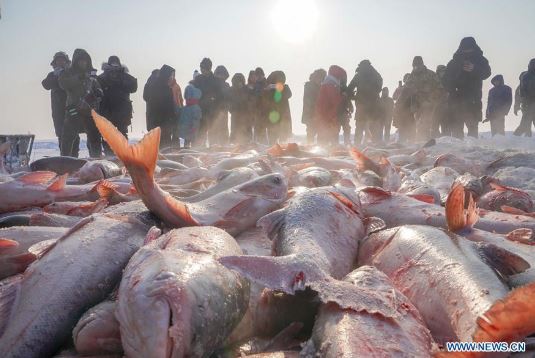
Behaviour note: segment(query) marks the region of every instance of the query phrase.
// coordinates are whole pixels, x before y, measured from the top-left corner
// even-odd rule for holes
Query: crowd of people
[[[484,119],[482,104],[482,83],[491,76],[491,66],[473,37],[465,37],[448,65],[438,65],[435,71],[427,68],[422,57],[413,57],[412,72],[405,74],[390,98],[389,88],[383,86],[383,78],[368,59],[360,62],[352,79],[348,82],[347,71],[334,64],[327,71],[320,69],[313,72],[304,86],[302,121],[306,126],[308,143],[318,143],[324,145],[337,145],[342,131],[344,145],[360,145],[366,142],[389,142],[392,125],[397,128],[399,142],[425,141],[442,135],[463,138],[465,125],[469,136],[477,137],[479,122],[490,121],[492,135],[505,134],[505,118],[514,102],[514,113],[522,112],[521,123],[513,134],[531,136],[531,128],[535,121],[535,58],[530,61],[527,71],[521,73],[515,93],[505,83],[502,74],[493,77]],[[224,65],[218,65],[212,72],[213,64],[209,58],[204,58],[183,92],[175,77],[175,69],[168,65],[153,70],[143,89],[143,98],[146,103],[146,130],[161,127],[161,147],[170,147],[258,143],[269,144],[287,142],[292,135],[292,122],[289,103],[292,93],[283,71],[274,71],[266,77],[262,67],[249,71],[247,78],[241,73],[234,74],[228,84],[230,75]],[[136,93],[138,85],[136,80],[117,56],[111,56],[102,66],[102,72],[98,77],[89,54],[84,49],[76,49],[71,60],[65,52],[56,52],[51,63],[53,70],[42,82],[44,88],[51,91],[52,115],[61,155],[78,157],[80,134],[86,132],[90,157],[97,157],[112,152],[102,139],[91,118],[91,109],[95,110],[107,118],[126,136],[132,119],[132,104],[129,94]],[[354,139],[351,143],[351,119],[354,114],[355,122]]]

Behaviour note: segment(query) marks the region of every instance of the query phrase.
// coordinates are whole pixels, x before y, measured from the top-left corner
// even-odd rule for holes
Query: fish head
[[[249,181],[239,186],[236,190],[249,197],[259,197],[272,202],[282,203],[286,199],[288,186],[286,178],[282,175],[277,173],[262,176]]]

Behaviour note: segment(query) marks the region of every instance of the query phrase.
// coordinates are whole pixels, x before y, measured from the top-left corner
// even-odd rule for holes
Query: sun
[[[297,43],[302,42],[311,37],[314,33],[316,29],[319,15],[318,9],[314,0],[278,0],[271,14],[273,25],[277,33],[286,41],[293,43]]]

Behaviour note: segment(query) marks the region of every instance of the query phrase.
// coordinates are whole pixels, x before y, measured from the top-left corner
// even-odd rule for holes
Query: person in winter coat
[[[399,97],[395,100],[393,124],[398,130],[399,137],[398,140],[401,143],[410,143],[414,141],[415,135],[415,119],[414,115],[411,111],[411,97],[409,91],[407,91],[404,84],[399,91]],[[410,75],[409,73],[404,75],[403,81],[406,83]]]
[[[340,129],[343,131],[343,135],[344,145],[347,146],[351,145],[351,130],[350,121],[352,117],[354,111],[354,107],[352,103],[352,95],[348,92],[347,87],[347,78],[345,82],[341,82],[341,88],[342,100],[339,106],[338,111],[338,116],[339,128],[337,132],[339,135]]]
[[[524,115],[524,112],[522,108],[522,100],[520,94],[520,84],[515,88],[514,101],[514,113],[517,117],[520,110],[522,113],[521,120],[519,125],[513,133],[516,136],[520,136],[524,135],[527,137],[532,137],[531,126],[531,122],[528,121],[528,117]],[[519,77],[519,83],[522,79],[522,78],[527,71],[522,71]]]
[[[217,110],[221,101],[223,101],[223,95],[220,81],[217,79],[212,71],[212,62],[209,58],[205,58],[201,61],[200,66],[201,74],[195,78],[194,83],[195,87],[201,90],[202,94],[200,105],[203,116],[197,140],[200,145],[206,145],[209,130],[213,124],[217,114]],[[218,133],[213,133],[217,137]]]
[[[285,143],[292,135],[292,126],[289,99],[293,96],[290,88],[286,83],[286,77],[283,71],[274,71],[267,77],[267,87],[263,90],[261,107],[263,111],[263,119],[267,126],[268,144]]]
[[[316,101],[319,94],[321,85],[327,74],[326,70],[318,69],[313,72],[309,77],[309,81],[306,82],[304,86],[303,104],[302,123],[306,125],[307,143],[312,144],[314,143],[317,132],[315,125],[315,117]]]
[[[379,141],[379,127],[380,115],[379,94],[383,87],[383,80],[381,76],[371,64],[370,60],[362,60],[358,66],[354,77],[348,86],[348,91],[352,94],[356,88],[355,101],[355,119],[356,123],[355,130],[355,145],[361,145],[365,132],[370,133],[373,141]]]
[[[103,98],[100,107],[100,114],[104,116],[113,123],[124,136],[127,137],[128,127],[131,123],[133,109],[129,94],[137,92],[137,79],[130,75],[127,67],[121,64],[120,59],[116,56],[110,56],[107,63],[103,63],[102,67],[103,73],[97,77],[103,91]],[[113,155],[113,152],[106,142],[103,142],[104,150],[107,155]]]
[[[468,132],[468,136],[478,137],[478,125],[482,118],[482,82],[491,76],[491,69],[487,59],[483,56],[483,52],[477,44],[473,37],[467,37],[462,39],[458,49],[453,56],[453,59],[448,63],[443,81],[445,87],[449,94],[449,103],[451,124],[450,124],[452,135],[458,138],[464,138],[464,125],[466,125]]]
[[[436,73],[426,67],[421,56],[415,56],[412,63],[413,69],[407,80],[405,87],[406,95],[411,96],[411,112],[415,115],[416,133],[416,139],[419,141],[426,141],[439,135],[435,129],[439,127],[433,123],[435,109],[438,97],[440,86],[440,81]]]
[[[66,110],[65,119],[62,136],[62,143],[60,148],[62,156],[77,156],[78,152],[77,143],[79,143],[78,134],[85,131],[87,137],[87,144],[90,156],[94,158],[102,157],[102,140],[99,132],[91,116],[91,109],[99,111],[99,106],[103,93],[99,83],[96,77],[96,69],[93,68],[91,58],[85,50],[81,49],[76,49],[73,54],[71,65],[64,71],[60,75],[58,81],[60,86],[66,93]]]
[[[229,91],[229,110],[231,114],[231,131],[230,142],[235,143],[246,144],[252,142],[252,126],[250,101],[253,96],[252,90],[247,87],[245,81],[245,76],[240,73],[236,73],[231,80],[232,85]]]
[[[343,99],[341,84],[347,81],[347,75],[344,69],[336,65],[331,65],[327,75],[321,85],[319,94],[316,101],[315,118],[315,123],[318,133],[318,143],[325,145],[335,145],[339,144],[338,138],[340,125],[339,118],[339,108]]]
[[[267,124],[265,118],[265,113],[266,109],[264,107],[263,93],[267,86],[267,82],[264,70],[260,67],[255,68],[255,79],[254,92],[255,100],[256,104],[254,108],[254,116],[255,118],[253,132],[255,142],[264,143],[268,143],[267,134]]]
[[[388,142],[390,139],[390,134],[393,117],[394,107],[394,101],[389,95],[389,89],[386,87],[384,87],[381,93],[380,101],[382,117],[381,134],[383,141]]]
[[[195,70],[193,77],[193,79],[186,88],[184,93],[185,105],[180,112],[179,127],[178,133],[184,140],[184,147],[189,148],[196,140],[201,123],[202,111],[199,103],[202,96],[201,90],[195,87],[194,82],[195,78],[200,74]]]
[[[61,147],[63,127],[65,118],[66,98],[66,93],[59,85],[59,75],[71,64],[68,55],[64,52],[57,52],[54,56],[52,61],[50,64],[53,69],[42,82],[43,89],[50,90],[52,117],[56,136],[58,139],[58,145]],[[76,137],[73,147],[77,149],[79,146],[79,136]],[[78,152],[76,151],[74,156],[78,156]]]
[[[145,96],[147,101],[147,112],[150,107],[150,120],[152,126],[161,128],[161,134],[160,147],[162,148],[171,146],[175,143],[179,143],[178,138],[173,137],[176,133],[177,119],[175,98],[173,94],[172,86],[175,81],[175,70],[171,66],[164,64],[159,71],[157,76],[149,86],[146,86]]]
[[[486,114],[486,121],[490,121],[492,137],[498,134],[505,135],[505,117],[510,111],[512,104],[512,88],[504,84],[504,80],[502,75],[497,75],[490,80],[494,87],[489,90]]]
[[[433,123],[436,127],[433,129],[434,133],[444,135],[451,135],[451,130],[448,129],[449,122],[448,117],[449,119],[448,98],[448,93],[444,87],[443,82],[444,74],[445,76],[446,66],[444,65],[438,65],[436,69],[436,73],[440,82],[437,94],[437,102],[433,116]]]
[[[225,67],[221,65],[216,67],[214,74],[217,80],[217,84],[219,89],[219,99],[216,103],[214,116],[212,124],[208,131],[209,133],[209,139],[210,145],[214,144],[225,145],[229,143],[229,134],[228,117],[229,105],[228,100],[230,85],[226,82],[230,75]]]
[[[529,63],[528,70],[521,75],[519,90],[522,115],[521,125],[515,131],[515,135],[520,135],[524,134],[527,136],[531,137],[532,133],[531,127],[535,122],[535,59],[532,59]]]
[[[159,69],[154,69],[148,79],[144,87],[143,94],[143,98],[146,103],[146,129],[149,131],[158,126],[154,122],[154,111],[151,105],[150,94],[152,90],[152,87],[156,81],[157,77],[158,79]]]

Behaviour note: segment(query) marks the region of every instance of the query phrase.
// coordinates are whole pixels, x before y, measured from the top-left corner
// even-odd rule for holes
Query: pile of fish
[[[362,148],[323,148],[296,144],[202,149],[159,149],[160,131],[158,127],[132,146],[112,124],[94,112],[95,124],[117,157],[95,161],[53,156],[32,162],[28,172],[8,174],[0,164],[0,357],[18,358],[47,357],[119,357],[146,358],[189,357],[423,357],[455,355],[445,351],[445,342],[526,341],[528,350],[534,345],[529,336],[535,333],[535,211],[530,180],[510,182],[515,173],[535,173],[534,153],[470,147],[443,137],[419,146],[386,145]]]

